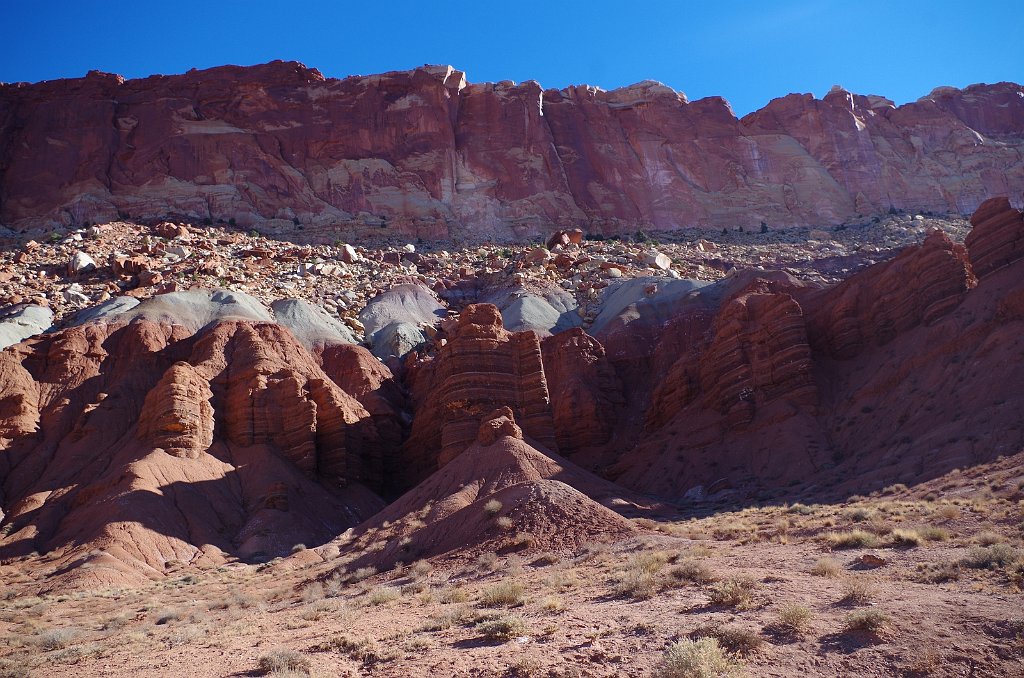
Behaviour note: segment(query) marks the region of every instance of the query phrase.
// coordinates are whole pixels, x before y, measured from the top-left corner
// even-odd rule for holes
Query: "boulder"
[[[28,338],[41,333],[51,326],[53,319],[53,313],[49,308],[28,304],[17,304],[0,310],[0,349],[16,344]]]
[[[97,265],[94,259],[83,251],[76,251],[70,259],[67,267],[69,275],[75,275],[90,272],[96,270]]]

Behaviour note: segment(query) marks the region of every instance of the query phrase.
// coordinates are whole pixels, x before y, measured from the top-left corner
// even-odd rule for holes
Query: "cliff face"
[[[296,63],[275,62],[257,67],[227,67],[129,81],[97,72],[80,79],[0,86],[0,222],[18,229],[112,219],[120,213],[143,219],[175,215],[195,220],[228,220],[294,238],[331,240],[392,232],[414,237],[529,238],[561,225],[604,234],[692,226],[815,225],[879,213],[892,208],[968,213],[993,195],[1019,196],[1024,187],[1024,87],[1011,83],[940,89],[914,103],[896,107],[885,98],[835,90],[819,101],[808,95],[788,95],[739,120],[720,97],[694,101],[658,83],[646,82],[607,92],[589,86],[545,91],[536,82],[467,84],[464,74],[446,66],[335,80]]]

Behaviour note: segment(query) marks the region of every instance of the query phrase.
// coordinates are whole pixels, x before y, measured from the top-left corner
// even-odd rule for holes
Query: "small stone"
[[[142,288],[154,286],[162,282],[163,278],[159,272],[146,270],[137,275],[138,287]]]
[[[536,247],[529,251],[524,258],[524,264],[529,265],[539,265],[547,263],[551,259],[551,254],[549,250],[543,247]]]
[[[340,256],[343,262],[347,264],[353,264],[361,260],[361,256],[357,252],[350,244],[344,244],[341,248]]]
[[[177,257],[183,260],[189,258],[193,252],[189,248],[179,245],[174,245],[164,249],[166,253]]]
[[[93,271],[97,268],[96,262],[87,254],[79,250],[74,253],[69,262],[68,267],[69,274],[78,274]]]

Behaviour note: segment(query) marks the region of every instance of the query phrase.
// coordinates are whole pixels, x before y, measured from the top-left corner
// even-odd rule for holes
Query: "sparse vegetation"
[[[717,578],[711,569],[707,564],[691,558],[686,558],[670,569],[670,573],[671,577],[680,582],[690,582],[703,585],[714,582]]]
[[[400,598],[401,594],[400,589],[394,587],[387,586],[376,588],[369,593],[366,600],[367,604],[373,606],[384,605]]]
[[[830,558],[820,558],[811,569],[811,574],[824,577],[835,578],[841,575],[843,569],[839,562]]]
[[[732,607],[742,609],[747,609],[753,606],[756,583],[753,579],[745,578],[734,578],[716,584],[709,589],[708,594],[710,602],[714,606]]]
[[[884,629],[888,623],[888,617],[883,611],[876,609],[867,609],[853,612],[846,616],[845,621],[845,629],[849,631],[866,631],[872,633],[877,633]]]
[[[960,563],[946,561],[938,563],[928,563],[919,565],[917,580],[926,583],[941,583],[958,580],[960,576]]]
[[[480,604],[485,607],[509,607],[522,604],[525,587],[522,583],[514,580],[505,580],[483,590],[481,594]]]
[[[729,658],[715,638],[702,638],[697,640],[684,639],[670,646],[665,652],[662,660],[654,671],[654,678],[718,678],[735,675],[738,668],[736,662]]]
[[[497,567],[499,558],[495,552],[488,552],[480,555],[476,561],[477,569],[486,572],[494,571]]]
[[[914,547],[919,546],[924,542],[924,538],[918,530],[904,529],[895,529],[890,535],[891,542],[894,546],[903,547]]]
[[[808,630],[813,615],[810,609],[804,605],[794,604],[788,604],[779,609],[778,616],[775,626],[776,629],[785,634],[797,636],[802,635]]]
[[[1017,550],[1005,543],[997,543],[989,546],[977,547],[971,549],[961,562],[966,567],[977,569],[992,569],[1006,566],[1017,560],[1020,556]]]
[[[501,502],[495,499],[491,499],[484,504],[483,509],[488,515],[494,516],[498,514],[501,510],[503,506]]]
[[[877,537],[872,533],[862,530],[852,530],[852,531],[841,533],[831,532],[826,535],[826,540],[830,547],[834,549],[869,548],[876,546],[878,542]]]
[[[75,642],[79,635],[78,629],[64,628],[44,630],[32,639],[32,643],[43,650],[48,652],[63,649]]]
[[[556,612],[562,610],[565,606],[565,602],[561,597],[554,595],[550,595],[545,597],[540,601],[540,605],[543,610],[549,612]]]
[[[379,573],[375,567],[361,567],[356,570],[347,578],[350,583],[357,583],[374,576]]]
[[[270,675],[292,673],[309,674],[311,667],[308,659],[296,651],[285,649],[277,649],[259,657],[256,669],[265,675]]]
[[[847,581],[842,598],[838,602],[842,604],[851,605],[862,605],[870,603],[873,598],[873,589],[867,581],[859,578],[853,578]]]
[[[728,651],[740,655],[748,655],[758,650],[764,643],[764,639],[756,632],[750,629],[738,626],[726,624],[702,626],[695,631],[693,635],[698,638],[712,638],[718,641],[719,645]]]
[[[505,642],[528,634],[528,627],[525,621],[517,615],[508,614],[482,621],[476,627],[482,636],[493,642]]]

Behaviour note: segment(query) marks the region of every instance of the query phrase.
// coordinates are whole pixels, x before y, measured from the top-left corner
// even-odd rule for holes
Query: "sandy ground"
[[[679,641],[715,636],[739,676],[1024,676],[1024,454],[988,466],[956,472],[914,488],[898,486],[841,504],[710,507],[672,521],[638,520],[642,536],[573,553],[503,552],[468,562],[457,554],[380,573],[346,571],[347,556],[332,556],[336,549],[309,550],[263,565],[236,563],[207,571],[183,569],[147,587],[133,590],[78,591],[38,596],[48,573],[35,558],[0,566],[0,676],[112,676],[135,675],[216,676],[284,675],[343,676],[639,676],[661,671],[666,648]]]

